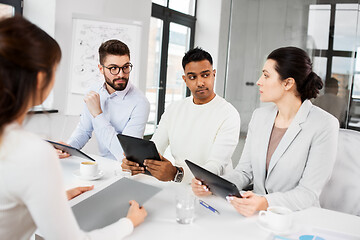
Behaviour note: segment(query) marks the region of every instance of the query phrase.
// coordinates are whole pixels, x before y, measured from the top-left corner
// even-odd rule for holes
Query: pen
[[[220,214],[216,209],[212,207],[208,204],[205,202],[201,200],[199,200],[199,203],[206,208],[215,213]]]

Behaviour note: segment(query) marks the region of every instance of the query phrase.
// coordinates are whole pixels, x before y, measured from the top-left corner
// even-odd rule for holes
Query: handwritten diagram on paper
[[[141,26],[138,24],[126,24],[120,23],[85,19],[73,18],[73,31],[72,54],[70,74],[71,88],[71,93],[84,94],[86,93],[90,86],[99,81],[104,82],[104,76],[99,71],[98,66],[99,62],[98,51],[100,44],[110,39],[117,39],[127,44],[130,50],[131,58],[134,68],[130,76],[130,80],[134,85],[138,85],[139,68],[137,68],[139,60],[140,42]]]

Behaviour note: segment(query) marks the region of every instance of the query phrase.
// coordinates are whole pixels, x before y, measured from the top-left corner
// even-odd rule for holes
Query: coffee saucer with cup
[[[285,235],[289,234],[294,231],[293,227],[292,218],[292,211],[289,209],[285,207],[277,206],[272,206],[267,209],[267,211],[260,211],[257,223],[260,227],[266,230],[276,234],[281,234]]]
[[[80,169],[77,170],[73,172],[74,175],[79,178],[85,180],[95,180],[101,178],[104,174],[104,172],[100,170],[99,170],[97,162],[87,161],[80,163]]]
[[[80,170],[78,169],[73,172],[74,175],[80,179],[85,180],[91,181],[99,179],[104,176],[104,172],[102,170],[98,170],[97,174],[92,176],[84,176],[80,174]]]

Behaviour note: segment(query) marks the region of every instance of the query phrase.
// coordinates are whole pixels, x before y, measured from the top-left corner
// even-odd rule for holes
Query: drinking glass
[[[195,214],[195,204],[196,198],[192,193],[188,192],[181,192],[183,193],[178,193],[176,196],[176,221],[181,224],[189,224],[193,222]]]

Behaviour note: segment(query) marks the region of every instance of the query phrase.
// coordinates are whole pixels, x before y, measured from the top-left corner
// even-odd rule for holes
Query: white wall
[[[197,8],[196,17],[197,19],[195,29],[195,41],[194,45],[202,48],[207,51],[212,55],[214,68],[217,69],[218,65],[218,54],[219,36],[220,28],[221,6],[221,0],[197,0]]]
[[[54,37],[55,33],[55,10],[56,0],[25,0],[24,2],[23,13],[24,17],[25,17],[33,23],[37,25],[51,36]],[[43,9],[45,10],[40,10]]]
[[[230,37],[229,48],[218,50],[222,52],[228,51],[228,68],[226,73],[225,98],[233,104],[240,113],[242,122],[241,127],[241,131],[245,133],[253,111],[260,105],[258,89],[256,82],[261,74],[261,70],[268,54],[273,50],[282,46],[297,46],[305,49],[306,45],[307,29],[307,19],[308,5],[310,1],[286,0],[233,0],[231,7],[231,14]],[[249,83],[253,84],[251,87]]]
[[[54,37],[55,33],[55,10],[56,0],[50,0],[46,1],[42,0],[24,0],[23,14],[25,18],[26,18],[38,26],[46,32],[51,36]],[[54,101],[54,96],[53,91],[43,104],[42,107],[45,108],[52,108]],[[39,11],[39,9],[45,9],[48,11]],[[43,20],[46,19],[46,21]]]
[[[151,0],[134,0],[130,1],[120,0],[40,0],[26,0],[24,7],[24,16],[56,38],[62,50],[62,59],[57,71],[56,82],[54,88],[54,108],[59,110],[59,113],[34,115],[25,121],[25,128],[42,136],[49,139],[66,141],[76,126],[80,116],[65,116],[66,108],[68,101],[69,71],[71,55],[72,27],[72,18],[73,14],[80,14],[103,18],[112,18],[123,19],[131,21],[140,21],[142,24],[140,66],[136,66],[141,68],[139,88],[144,91],[146,84],[147,54],[149,29],[151,12]],[[97,154],[97,145],[93,140],[85,146],[84,151]],[[71,99],[69,104],[82,103],[82,95]]]
[[[228,64],[227,65],[228,57],[229,35],[229,30],[231,18],[231,0],[221,0],[221,8],[218,8],[221,10],[220,17],[220,24],[218,48],[218,56],[216,84],[216,91],[220,96],[225,97],[225,90],[227,70]]]

